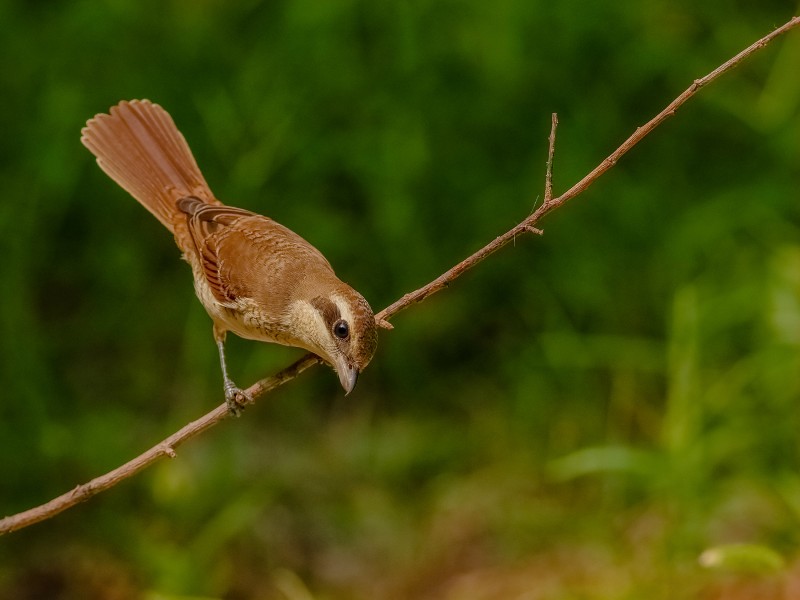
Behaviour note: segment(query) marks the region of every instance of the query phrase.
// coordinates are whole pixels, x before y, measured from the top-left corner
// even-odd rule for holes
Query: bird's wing
[[[195,252],[214,297],[221,303],[229,305],[235,303],[238,298],[251,296],[248,290],[240,282],[223,275],[232,271],[224,263],[226,258],[220,256],[220,243],[235,231],[231,226],[244,217],[259,217],[250,211],[224,205],[208,205],[198,198],[186,197],[177,203],[180,210],[187,214],[188,228],[194,247]]]

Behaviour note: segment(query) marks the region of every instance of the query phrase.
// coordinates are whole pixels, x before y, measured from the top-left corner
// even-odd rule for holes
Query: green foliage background
[[[177,460],[167,461],[46,523],[0,538],[0,598],[284,598],[573,598],[780,597],[797,584],[800,543],[800,31],[772,45],[692,101],[585,193],[544,221],[545,237],[520,239],[439,295],[397,317],[354,394],[344,399],[333,374],[317,368],[244,413],[179,449]],[[120,464],[221,402],[221,384],[209,320],[193,295],[189,271],[163,228],[99,170],[78,140],[83,122],[122,99],[147,97],[167,107],[185,134],[211,186],[223,201],[269,215],[307,237],[377,309],[422,285],[529,214],[541,193],[551,112],[560,114],[554,187],[563,192],[688,85],[798,11],[787,2],[534,2],[518,0],[216,2],[115,0],[33,3],[0,1],[0,193],[0,378],[0,512],[7,515],[38,504]],[[234,339],[228,343],[233,375],[243,386],[286,365],[298,352]],[[768,572],[704,570],[697,558],[706,548],[743,542],[772,557]]]

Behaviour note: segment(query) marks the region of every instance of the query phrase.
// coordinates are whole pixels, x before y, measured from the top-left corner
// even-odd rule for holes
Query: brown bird
[[[233,412],[250,399],[229,378],[224,353],[225,334],[230,331],[243,338],[299,347],[313,352],[333,366],[346,393],[352,392],[359,374],[371,360],[377,345],[376,323],[371,309],[364,297],[338,278],[326,258],[302,237],[269,218],[221,203],[211,192],[185,140],[164,108],[147,100],[124,101],[88,121],[80,141],[96,156],[99,167],[137,200],[174,234],[175,240],[193,271],[195,292],[213,321],[213,331],[220,357],[226,401]]]

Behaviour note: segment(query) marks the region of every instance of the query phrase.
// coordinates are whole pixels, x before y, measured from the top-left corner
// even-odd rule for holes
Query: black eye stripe
[[[339,307],[328,298],[320,296],[311,300],[311,304],[320,314],[334,337],[343,341],[349,339],[351,330],[350,323],[343,319]]]
[[[330,328],[341,319],[341,314],[338,306],[329,299],[324,297],[317,297],[310,301],[312,305],[319,312],[327,326]]]

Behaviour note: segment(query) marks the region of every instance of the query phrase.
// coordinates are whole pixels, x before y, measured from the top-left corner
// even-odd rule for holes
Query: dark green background
[[[523,237],[440,294],[397,317],[355,392],[345,399],[334,374],[319,367],[178,450],[177,457],[54,519],[0,539],[0,598],[225,599],[390,598],[731,598],[731,590],[768,597],[789,587],[800,551],[800,42],[799,30],[779,40],[692,100],[589,190],[542,222],[543,238]],[[0,2],[0,292],[0,514],[11,514],[47,500],[126,461],[221,402],[221,381],[209,320],[192,293],[191,275],[165,229],[98,169],[78,138],[85,120],[123,99],[149,97],[169,110],[187,138],[213,190],[223,201],[271,216],[312,241],[377,310],[433,278],[528,215],[542,193],[550,113],[560,114],[554,187],[562,193],[691,83],[790,17],[797,6],[784,2],[612,2],[287,0],[282,2],[137,1],[7,2]],[[737,541],[778,553],[787,565],[764,573],[705,571],[696,560],[705,548]],[[299,352],[231,338],[228,355],[235,380],[244,386],[287,365]]]

